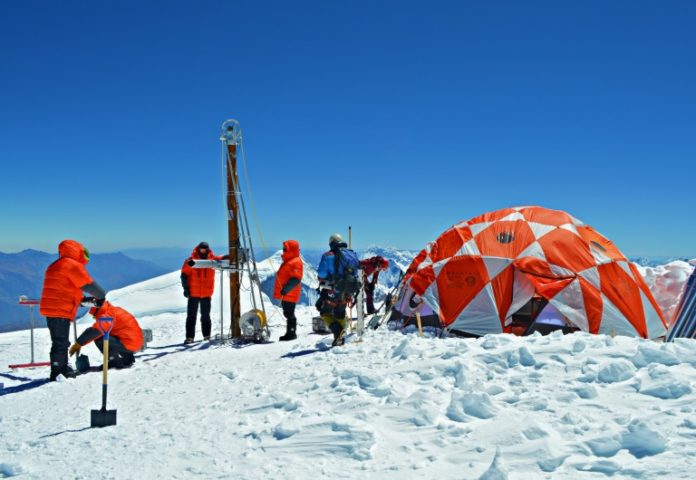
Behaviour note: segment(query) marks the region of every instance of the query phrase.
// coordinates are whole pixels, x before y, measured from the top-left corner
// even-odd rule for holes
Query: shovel
[[[98,319],[98,326],[104,335],[104,340],[103,353],[104,357],[103,362],[103,377],[102,400],[102,406],[100,410],[91,410],[91,427],[102,427],[116,425],[117,410],[106,410],[107,394],[107,377],[109,353],[109,334],[113,326],[113,319],[109,317],[103,317]],[[108,329],[105,329],[104,324],[109,323]]]

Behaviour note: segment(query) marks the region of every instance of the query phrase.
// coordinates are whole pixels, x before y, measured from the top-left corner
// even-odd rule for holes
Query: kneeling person
[[[135,362],[134,352],[139,351],[143,343],[143,335],[137,320],[125,309],[115,306],[106,301],[101,307],[94,307],[90,309],[90,314],[94,316],[96,320],[94,324],[82,333],[71,347],[69,352],[71,356],[79,352],[82,346],[94,341],[99,350],[103,352],[103,333],[99,326],[99,319],[106,317],[112,318],[113,326],[109,335],[109,367],[120,368],[130,367]]]

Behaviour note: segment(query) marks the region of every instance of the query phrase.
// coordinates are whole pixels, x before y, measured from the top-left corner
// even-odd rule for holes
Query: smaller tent
[[[696,338],[696,269],[694,269],[684,287],[682,295],[670,327],[667,338],[670,342],[675,338]]]
[[[561,318],[566,328],[590,332],[656,338],[666,335],[666,325],[661,312],[647,285],[636,268],[612,242],[566,212],[538,207],[514,207],[487,213],[452,226],[420,252],[409,267],[405,276],[397,309],[402,316],[411,317],[416,311],[431,310],[431,315],[444,330],[476,335],[507,332],[521,334],[529,333],[532,324],[549,303]]]

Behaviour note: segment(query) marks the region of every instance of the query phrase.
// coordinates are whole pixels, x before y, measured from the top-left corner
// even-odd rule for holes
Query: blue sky
[[[0,181],[0,251],[33,248],[52,251],[62,238],[76,238],[97,252],[132,247],[192,246],[203,238],[216,245],[227,243],[220,162],[219,125],[229,117],[241,122],[259,226],[268,245],[280,245],[283,239],[296,238],[304,247],[322,247],[330,234],[353,225],[355,246],[375,244],[418,249],[453,223],[502,207],[531,203],[566,210],[608,236],[628,255],[696,255],[696,218],[692,196],[696,154],[696,2],[591,1],[309,2],[204,1],[0,2],[0,159],[4,168]]]

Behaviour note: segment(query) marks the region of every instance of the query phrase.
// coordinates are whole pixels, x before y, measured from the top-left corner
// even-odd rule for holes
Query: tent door
[[[505,331],[508,333],[513,333],[517,335],[526,335],[540,311],[545,307],[548,301],[539,295],[534,294],[528,302],[511,315],[511,322],[506,326]]]
[[[571,333],[579,329],[572,326],[564,315],[560,313],[553,304],[547,303],[538,313],[530,325],[524,335],[530,335],[535,332],[545,335],[557,330],[562,330],[564,334]]]

